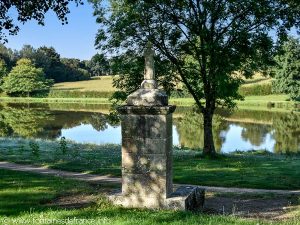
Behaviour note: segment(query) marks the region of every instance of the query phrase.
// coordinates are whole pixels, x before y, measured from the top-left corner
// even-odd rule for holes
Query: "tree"
[[[4,46],[5,45],[0,44],[0,58],[4,61],[6,65],[8,70],[9,70],[15,65],[17,57],[15,56],[17,56],[16,52],[15,52],[11,49]]]
[[[61,61],[61,62],[63,65],[63,69],[65,74],[64,77],[65,81],[75,81],[88,80],[90,79],[90,75],[88,71],[85,68],[85,64],[81,61],[78,59],[63,58]]]
[[[28,59],[20,59],[17,64],[8,75],[4,78],[4,82],[2,88],[7,94],[12,95],[22,95],[27,94],[28,97],[31,93],[45,91],[49,90],[53,80],[46,80],[43,70],[40,68],[35,68],[31,61]]]
[[[283,44],[281,54],[276,56],[276,60],[277,64],[275,68],[275,81],[273,81],[273,88],[276,92],[280,92],[285,93],[290,95],[291,99],[296,100],[300,100],[300,44],[299,39],[289,38],[289,40]]]
[[[149,1],[127,0],[111,0],[109,5],[100,0],[93,0],[97,22],[101,25],[96,40],[96,46],[101,50],[109,50],[110,54],[116,54],[129,50],[139,53],[149,40],[153,45],[158,55],[168,60],[176,69],[176,74],[184,84],[194,99],[196,104],[203,114],[204,138],[204,146],[203,153],[207,155],[215,155],[215,150],[212,131],[212,118],[217,106],[233,107],[235,99],[242,98],[237,93],[238,88],[242,81],[240,77],[234,73],[241,70],[243,76],[250,77],[254,71],[263,70],[272,60],[274,42],[271,31],[277,31],[279,39],[286,38],[287,31],[294,26],[299,27],[300,12],[298,1],[280,0],[203,0],[153,0]]]
[[[103,54],[96,53],[91,59],[88,64],[88,66],[93,77],[94,76],[100,76],[105,75],[109,73],[109,62]]]
[[[82,3],[82,0],[48,0],[30,1],[8,0],[2,0],[0,3],[0,40],[7,41],[4,32],[7,31],[12,35],[16,35],[19,30],[19,26],[15,24],[16,22],[12,16],[11,10],[15,8],[18,15],[17,18],[18,22],[24,23],[28,21],[33,19],[37,21],[39,25],[44,25],[44,15],[50,10],[54,11],[59,19],[60,19],[64,25],[68,22],[66,16],[69,12],[69,8],[68,6],[70,2],[75,2],[77,6]]]
[[[2,84],[3,80],[3,79],[7,74],[7,69],[5,61],[2,59],[0,59],[0,85]]]

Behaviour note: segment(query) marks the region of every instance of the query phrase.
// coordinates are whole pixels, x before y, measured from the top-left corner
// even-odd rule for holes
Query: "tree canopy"
[[[34,66],[38,68],[42,68],[44,72],[47,79],[52,79],[56,82],[77,81],[90,79],[90,69],[86,63],[78,59],[72,59],[62,58],[56,51],[53,47],[49,47],[43,46],[36,49],[29,45],[24,45],[22,49],[18,51],[16,50],[14,51],[0,44],[0,59],[3,59],[7,65],[7,70],[10,71],[12,67],[16,64],[17,60],[24,58],[30,59]]]
[[[6,41],[5,31],[12,35],[16,35],[19,30],[19,26],[17,25],[15,20],[20,21],[18,22],[24,23],[28,21],[33,19],[37,21],[40,25],[44,25],[44,21],[45,15],[49,10],[52,10],[62,22],[64,24],[68,22],[66,16],[69,12],[69,3],[73,1],[76,5],[83,4],[81,0],[45,0],[31,1],[9,0],[0,0],[0,40]],[[12,15],[11,10],[15,10],[17,13],[17,19],[13,18]]]
[[[139,56],[148,41],[152,43],[158,55],[172,63],[176,71],[173,75],[184,84],[194,99],[197,106],[203,114],[204,138],[204,154],[214,155],[215,151],[212,130],[212,117],[217,106],[233,107],[235,99],[241,98],[237,91],[242,81],[240,74],[249,77],[256,71],[263,70],[272,62],[274,51],[274,30],[279,40],[286,38],[289,30],[293,27],[299,28],[300,10],[298,1],[286,0],[198,0],[155,0],[149,1],[127,0],[110,0],[108,5],[99,0],[93,0],[97,22],[101,25],[96,40],[96,46],[101,49],[117,55],[130,50]]]
[[[300,100],[300,43],[299,39],[289,38],[289,40],[283,44],[280,54],[275,57],[276,61],[275,74],[275,79],[273,82],[273,88],[278,92],[286,93],[290,95],[291,99],[296,100]]]
[[[12,95],[21,95],[26,94],[28,97],[31,93],[35,92],[48,91],[52,83],[52,80],[46,80],[44,74],[43,70],[40,68],[36,68],[29,59],[22,59],[17,62],[17,64],[7,76],[2,80],[4,80],[2,88],[7,94]]]

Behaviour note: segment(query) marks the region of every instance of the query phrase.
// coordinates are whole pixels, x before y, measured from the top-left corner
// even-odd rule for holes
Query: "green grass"
[[[209,159],[201,158],[199,152],[193,151],[183,150],[175,148],[174,153],[174,179],[175,183],[215,186],[252,188],[269,189],[300,189],[300,155],[291,156],[277,155],[262,153],[258,154],[250,153],[225,155],[221,155],[218,159],[213,160]],[[69,143],[67,153],[63,155],[58,142],[48,141],[38,141],[36,142],[40,147],[39,157],[33,154],[29,146],[29,141],[21,139],[16,140],[12,139],[0,139],[0,160],[26,164],[31,164],[45,166],[52,168],[71,171],[88,172],[86,173],[116,176],[121,176],[121,147],[117,145],[88,145]]]
[[[236,105],[238,109],[258,110],[265,111],[270,111],[268,110],[277,111],[291,111],[295,109],[295,106],[297,103],[299,108],[299,103],[293,102],[295,101],[290,101],[288,96],[286,95],[267,95],[265,96],[246,96],[244,100],[242,101],[236,101],[237,105]],[[191,106],[195,105],[194,99],[190,98],[171,98],[170,100],[170,104],[173,104],[179,106]],[[271,103],[275,105],[270,108]]]
[[[88,103],[93,104],[97,103],[98,104],[110,104],[109,99],[107,98],[45,98],[25,97],[0,97],[0,102],[19,103],[83,103],[87,104]]]
[[[243,219],[232,216],[220,216],[201,213],[181,212],[161,210],[152,210],[126,209],[114,206],[109,203],[102,194],[108,188],[104,186],[92,186],[82,182],[68,180],[50,176],[35,175],[30,173],[0,170],[1,179],[0,180],[0,224],[10,225],[15,224],[94,224],[112,224],[116,225],[121,224],[178,224],[216,224],[221,225],[234,224],[238,225],[275,224],[271,222],[255,219]],[[82,196],[89,195],[93,195],[94,199],[94,203],[76,209],[55,204],[58,197],[71,196],[76,196],[78,195]],[[275,223],[285,225],[292,224],[296,224],[300,221],[298,215],[292,219]]]
[[[287,101],[289,96],[285,95],[269,95],[265,96],[247,96],[244,101],[237,101],[237,107],[243,109],[253,109],[268,110],[267,106],[270,102],[275,103],[275,108],[292,109],[296,103],[292,101]],[[28,97],[30,98],[24,97],[0,97],[0,102],[25,103],[73,103],[96,104],[110,104],[109,98],[40,98]],[[169,102],[171,104],[179,106],[192,106],[195,104],[194,99],[190,98],[171,98]]]
[[[69,82],[59,83],[55,84],[52,89],[54,90],[73,91],[82,91],[82,92],[86,91],[90,91],[109,92],[113,92],[117,89],[112,86],[113,80],[113,76],[100,76],[102,77],[97,77],[90,79],[92,80],[84,81]]]

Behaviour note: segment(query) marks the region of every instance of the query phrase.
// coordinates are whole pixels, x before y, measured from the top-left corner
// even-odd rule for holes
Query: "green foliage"
[[[1,1],[0,4],[0,40],[7,41],[5,34],[7,32],[13,35],[17,34],[19,30],[19,26],[16,23],[15,19],[12,17],[11,10],[15,9],[17,13],[16,17],[19,22],[24,23],[30,20],[36,20],[40,25],[44,25],[45,14],[50,10],[54,12],[63,24],[67,23],[67,19],[66,16],[69,12],[69,8],[68,6],[70,2],[74,2],[78,5],[79,4],[83,4],[81,0],[43,0],[41,1],[25,1],[27,2],[19,1]]]
[[[274,89],[282,93],[289,94],[292,100],[300,100],[300,43],[299,39],[289,38],[289,40],[283,44],[280,55],[276,56],[277,67],[275,67],[275,80],[273,83]]]
[[[100,54],[98,53],[92,57],[87,63],[88,64],[87,67],[88,67],[90,71],[92,76],[99,76],[106,75],[110,73],[110,67],[109,62],[103,54]]]
[[[274,93],[272,89],[272,85],[271,83],[269,84],[257,84],[249,86],[241,86],[239,89],[239,93],[243,96],[259,96],[270,95]]]
[[[35,157],[39,157],[40,153],[40,148],[38,144],[39,143],[33,142],[35,141],[30,141],[29,144],[29,146],[31,150],[32,155]]]
[[[90,75],[86,68],[84,63],[78,59],[70,59],[64,58],[62,59],[61,60],[61,64],[62,62],[61,68],[63,71],[62,77],[61,77],[56,78],[60,80],[57,81],[75,81],[88,80],[90,79]]]
[[[66,154],[66,153],[68,149],[66,139],[65,137],[61,137],[59,144],[60,151],[64,154]]]
[[[7,69],[10,70],[11,70],[11,69],[15,64],[16,60],[16,56],[15,52],[11,49],[6,47],[2,44],[0,42],[0,59],[4,60],[5,64],[7,65]]]
[[[8,95],[12,95],[17,96],[26,94],[28,96],[33,93],[38,92],[45,91],[49,90],[52,84],[52,80],[46,80],[44,74],[43,70],[39,68],[35,68],[31,61],[27,59],[22,59],[17,62],[17,64],[8,75],[4,79],[3,83],[2,88]]]
[[[76,91],[58,90],[52,89],[47,95],[48,98],[108,98],[112,97],[113,93],[114,92],[92,91]]]
[[[4,60],[0,58],[0,86],[1,86],[3,82],[3,78],[7,75],[7,68],[6,64]],[[1,92],[1,88],[0,90]]]
[[[96,46],[102,50],[107,50],[117,55],[128,52],[140,57],[142,51],[148,42],[152,43],[159,58],[169,62],[173,70],[167,74],[180,79],[193,97],[198,107],[204,115],[204,132],[205,140],[204,153],[213,155],[215,151],[212,132],[212,118],[217,105],[233,107],[235,99],[242,99],[237,90],[242,82],[240,77],[231,75],[240,70],[245,77],[249,77],[255,72],[266,69],[273,62],[274,44],[274,35],[268,31],[275,30],[279,39],[285,39],[289,29],[294,26],[299,27],[300,15],[299,5],[295,2],[277,0],[273,1],[265,0],[261,1],[251,0],[217,1],[211,0],[205,1],[185,0],[181,1],[165,0],[146,1],[128,0],[112,0],[107,4],[102,4],[103,0],[91,0],[94,5],[97,21],[101,26],[96,39]],[[134,73],[129,73],[134,79],[143,77]],[[128,87],[134,88],[130,81]],[[174,79],[164,79],[170,81]]]
[[[63,58],[62,60],[60,56],[53,47],[49,47],[43,46],[37,49],[34,48],[30,45],[24,45],[20,51],[13,51],[7,48],[0,44],[0,58],[3,58],[7,65],[8,71],[10,71],[13,66],[15,66],[17,60],[24,58],[30,59],[33,65],[38,68],[42,68],[46,78],[48,79],[52,79],[56,82],[58,82],[88,80],[90,79],[90,74],[88,66],[85,62],[78,59],[71,59]]]
[[[73,59],[63,58],[62,60],[60,56],[53,47],[48,47],[44,46],[37,49],[35,49],[31,46],[27,46],[25,45],[19,53],[20,56],[31,59],[34,64],[38,67],[43,68],[46,78],[52,79],[56,82],[75,81],[86,80],[90,79],[90,75],[86,68],[84,63],[78,59]]]

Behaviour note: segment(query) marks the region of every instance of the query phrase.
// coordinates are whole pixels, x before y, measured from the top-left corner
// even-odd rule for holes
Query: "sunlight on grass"
[[[30,173],[0,170],[1,179],[0,180],[0,198],[2,200],[5,195],[5,200],[0,202],[0,224],[40,224],[137,224],[147,224],[151,225],[162,224],[173,224],[177,225],[182,224],[213,224],[224,225],[231,224],[242,225],[273,224],[272,222],[264,220],[252,219],[243,219],[236,216],[229,216],[213,215],[201,213],[182,212],[158,210],[125,209],[113,206],[107,201],[102,193],[107,190],[107,186],[92,186],[82,182],[69,180],[48,176],[35,175]],[[76,201],[71,205],[59,205],[58,199],[70,196],[76,197],[79,193],[82,196],[94,196],[93,201],[84,206],[76,207]],[[281,225],[296,224],[299,222],[299,212],[292,212],[295,214],[293,219],[282,221],[278,221],[275,223]],[[16,192],[20,187],[22,191]],[[77,204],[81,203],[77,201]]]
[[[201,152],[193,151],[187,151],[176,147],[174,150],[174,179],[176,183],[232,187],[241,187],[267,189],[296,189],[300,187],[300,170],[298,169],[300,165],[300,156],[296,155],[288,156],[259,153],[225,154],[214,160],[201,158]],[[90,173],[102,175],[121,176],[121,146],[117,145],[97,145],[69,143],[65,154],[59,149],[59,142],[53,141],[45,141],[39,140],[35,141],[39,146],[40,150],[38,155],[33,154],[29,146],[29,140],[21,139],[6,139],[0,138],[0,160],[14,162],[24,164],[30,164],[69,171]]]

